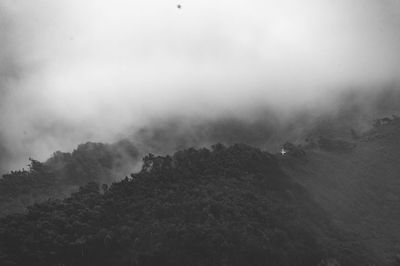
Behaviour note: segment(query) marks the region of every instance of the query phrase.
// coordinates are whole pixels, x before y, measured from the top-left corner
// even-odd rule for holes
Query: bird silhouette
[[[177,6],[178,9],[181,9],[182,6],[179,4]]]

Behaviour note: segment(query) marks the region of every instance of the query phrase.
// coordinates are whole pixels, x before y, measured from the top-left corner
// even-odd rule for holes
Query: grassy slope
[[[312,150],[307,153],[307,162],[296,161],[292,158],[282,159],[281,163],[288,174],[308,189],[314,196],[316,200],[331,216],[335,225],[344,232],[342,245],[351,252],[363,252],[365,257],[379,257],[379,265],[395,265],[395,254],[400,252],[400,138],[400,122],[383,126],[370,132],[356,142],[357,146],[354,150],[346,152],[328,152],[321,150]]]

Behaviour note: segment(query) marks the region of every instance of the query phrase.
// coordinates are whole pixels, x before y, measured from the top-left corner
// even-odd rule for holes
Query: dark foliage
[[[160,157],[151,154],[145,157],[142,171],[110,186],[101,187],[96,183],[88,183],[66,200],[53,200],[31,206],[27,214],[7,216],[0,221],[0,265],[200,265],[317,265],[324,256],[318,242],[318,230],[328,224],[325,215],[300,186],[295,184],[283,173],[272,155],[245,145],[235,145],[228,148],[219,144],[209,149],[190,149],[178,152],[171,156]]]
[[[30,158],[30,164],[28,170],[11,171],[11,173],[3,175],[3,177],[0,181],[0,216],[16,212],[21,212],[25,210],[27,206],[36,202],[47,200],[49,197],[56,198],[67,195],[77,187],[66,184],[61,184],[60,180],[58,180],[54,172],[46,165]]]
[[[88,143],[79,145],[78,148],[71,153],[55,152],[52,157],[44,163],[31,159],[28,170],[13,171],[9,174],[5,174],[0,181],[0,216],[16,212],[21,212],[25,210],[26,206],[52,198],[62,198],[68,196],[71,192],[76,191],[78,187],[92,181],[103,183],[110,183],[123,173],[128,161],[133,162],[138,157],[138,153],[135,147],[129,141],[121,141],[114,144]]]

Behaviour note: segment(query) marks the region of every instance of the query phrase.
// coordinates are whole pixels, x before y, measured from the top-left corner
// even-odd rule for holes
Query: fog
[[[128,136],[145,136],[149,129],[173,121],[173,128],[191,128],[191,121],[196,121],[196,131],[209,121],[216,125],[224,119],[252,123],[266,117],[276,125],[284,123],[300,113],[330,113],[341,108],[344,96],[353,93],[372,95],[386,88],[396,88],[400,75],[400,0],[286,0],[280,1],[258,0],[243,1],[235,0],[194,1],[150,0],[143,1],[113,0],[38,0],[34,1],[12,0],[0,0],[0,168],[2,172],[22,167],[29,156],[42,160],[57,150],[71,151],[78,143],[89,141],[111,142]],[[238,142],[247,132],[231,137]],[[357,104],[370,104],[369,99]],[[271,135],[261,129],[260,134]],[[252,132],[258,132],[258,127],[253,127]]]

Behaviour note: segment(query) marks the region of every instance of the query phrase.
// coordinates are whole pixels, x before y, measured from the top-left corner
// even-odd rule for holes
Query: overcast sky
[[[0,165],[19,165],[30,156],[43,160],[56,149],[69,150],[79,143],[90,140],[110,141],[126,133],[126,129],[139,128],[155,117],[167,117],[175,115],[213,117],[226,113],[240,116],[256,106],[288,111],[330,104],[329,100],[350,88],[364,90],[378,89],[389,83],[397,82],[400,76],[400,0],[282,0],[278,1],[260,0],[85,0],[0,0],[0,154]]]

